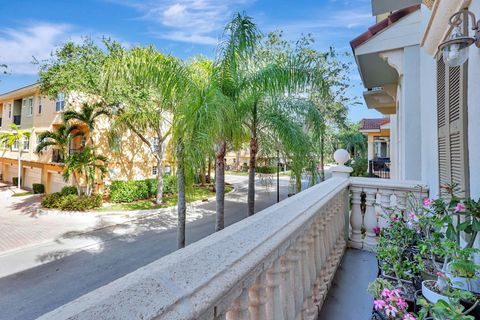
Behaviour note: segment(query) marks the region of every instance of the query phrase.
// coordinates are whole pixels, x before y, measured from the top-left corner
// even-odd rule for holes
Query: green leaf
[[[465,231],[470,224],[470,221],[466,221],[462,223],[461,222],[458,226],[457,224],[457,230],[461,231]]]
[[[454,241],[456,240],[456,233],[453,225],[451,224],[449,224],[447,229],[446,232],[446,237],[451,240]]]
[[[473,226],[472,224],[473,231],[480,232],[480,222],[476,221],[478,222],[473,223]]]

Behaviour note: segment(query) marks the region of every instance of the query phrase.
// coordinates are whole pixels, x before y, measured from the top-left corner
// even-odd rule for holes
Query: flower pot
[[[436,285],[434,280],[424,280],[422,283],[422,294],[426,300],[433,304],[437,302],[439,300],[443,300],[449,303],[451,303],[450,299],[446,296],[439,293],[429,288],[428,283],[432,286]]]

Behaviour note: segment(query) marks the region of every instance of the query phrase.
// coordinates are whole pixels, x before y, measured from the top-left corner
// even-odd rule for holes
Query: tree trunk
[[[255,175],[256,157],[258,149],[257,138],[257,105],[255,102],[253,109],[253,113],[251,131],[250,147],[249,170],[248,193],[247,199],[248,211],[248,216],[254,215],[255,211]]]
[[[185,247],[185,236],[186,214],[186,209],[185,186],[185,175],[183,157],[183,145],[179,141],[177,152],[177,181],[178,203],[177,208],[178,216],[177,239],[177,248],[180,249]]]
[[[157,183],[156,204],[162,204],[163,200],[163,174],[164,176],[163,159],[165,150],[164,141],[161,141],[157,153],[157,179],[158,179]]]
[[[223,230],[224,226],[224,209],[225,187],[225,168],[224,161],[226,150],[226,142],[222,141],[219,146],[219,149],[216,155],[215,181],[216,199],[216,220],[215,231]]]
[[[241,168],[240,163],[241,150],[238,150],[236,154],[236,171],[240,171]]]
[[[75,186],[77,189],[77,195],[80,196],[81,194],[81,190],[79,182],[77,177],[75,171],[73,171],[72,174]]]
[[[204,159],[201,164],[200,175],[200,182],[202,187],[204,187],[206,184],[206,175],[205,164]]]
[[[19,151],[18,158],[18,173],[17,184],[17,188],[20,189],[21,187],[21,151]],[[19,142],[19,150],[22,147]]]
[[[321,182],[325,181],[325,177],[324,158],[324,149],[325,139],[323,131],[320,137],[320,176],[320,180]]]
[[[209,155],[208,162],[208,172],[206,177],[206,181],[207,183],[211,183],[211,158]]]
[[[296,182],[295,180],[296,186],[296,194],[300,193],[302,190],[302,174],[300,173],[301,174],[296,174]]]

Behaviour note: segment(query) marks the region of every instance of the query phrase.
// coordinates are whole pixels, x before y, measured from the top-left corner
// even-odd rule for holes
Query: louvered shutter
[[[446,67],[441,54],[437,61],[437,109],[438,131],[438,144],[439,178],[440,185],[454,183],[458,184],[460,189],[459,196],[468,196],[469,192],[469,186],[467,138],[467,76],[468,64],[466,63],[461,66],[455,67]],[[445,195],[442,189],[440,194]]]

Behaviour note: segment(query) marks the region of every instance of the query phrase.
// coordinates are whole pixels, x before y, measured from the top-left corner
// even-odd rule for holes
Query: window
[[[30,148],[30,138],[28,137],[24,137],[23,140],[23,150],[29,150]]]
[[[42,112],[42,97],[40,96],[38,96],[38,114],[41,114]]]
[[[24,99],[24,107],[26,107],[26,114],[27,116],[31,116],[33,115],[33,111],[34,99],[33,97],[28,97],[30,98]]]
[[[19,141],[17,138],[14,142],[13,147],[12,145],[12,150],[18,150],[19,148]]]
[[[469,176],[467,128],[467,78],[468,62],[461,66],[448,68],[443,61],[441,54],[437,61],[437,106],[438,140],[439,180],[440,185],[455,183],[458,184],[460,191],[458,195],[462,197],[469,195]],[[441,194],[446,197],[445,190],[441,189]]]
[[[43,133],[37,132],[36,135],[36,144],[38,145],[40,144],[45,140],[41,138],[41,134]]]
[[[86,145],[86,138],[83,134],[81,137],[81,147],[85,147]]]
[[[157,175],[158,171],[158,170],[157,166],[152,166],[151,175]]]
[[[60,112],[64,110],[65,104],[65,97],[64,93],[59,93],[57,96],[55,104],[56,110],[56,112]]]

